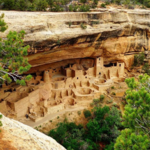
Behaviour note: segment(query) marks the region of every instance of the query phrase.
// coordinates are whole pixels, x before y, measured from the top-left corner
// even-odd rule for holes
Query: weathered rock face
[[[94,57],[100,56],[104,57],[104,62],[117,61],[125,62],[125,65],[127,68],[132,64],[133,56],[132,52],[146,50],[150,49],[150,43],[149,45],[150,35],[150,20],[149,22],[150,15],[150,11],[146,10],[102,10],[99,12],[76,13],[64,12],[66,13],[37,12],[28,12],[4,11],[0,11],[0,13],[5,13],[5,20],[9,27],[7,31],[3,34],[1,34],[1,37],[5,37],[9,30],[14,30],[16,31],[25,30],[26,34],[25,39],[25,43],[31,45],[28,58],[33,68],[29,72],[34,72],[39,70],[43,70],[49,67],[48,64],[52,63],[59,62],[63,60]],[[82,30],[81,26],[82,22],[87,28]],[[69,28],[69,24],[71,25]]]
[[[65,150],[65,148],[59,144],[53,139],[52,138],[47,136],[40,132],[35,130],[34,129],[19,122],[8,118],[4,116],[0,120],[2,121],[3,125],[0,129],[2,130],[0,133],[0,146],[2,149],[19,150],[53,150],[51,149],[58,150]]]

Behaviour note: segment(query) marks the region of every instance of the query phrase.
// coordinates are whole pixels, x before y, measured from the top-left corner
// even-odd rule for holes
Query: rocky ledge
[[[0,127],[1,132],[0,133],[0,146],[2,149],[17,150],[67,150],[55,141],[55,140],[32,128],[19,122],[8,118],[4,116],[0,120],[4,126]],[[0,114],[1,116],[1,112]]]
[[[81,58],[88,58],[100,56],[104,58],[104,62],[107,64],[108,62],[117,61],[124,62],[127,69],[131,66],[133,58],[133,54],[140,51],[149,50],[150,46],[149,39],[150,41],[150,10],[140,10],[104,9],[100,9],[95,12],[77,13],[64,12],[59,13],[45,12],[28,12],[6,11],[0,11],[0,14],[3,13],[5,14],[5,20],[9,27],[7,31],[0,36],[4,38],[10,30],[20,31],[21,30],[25,30],[26,34],[25,39],[25,44],[30,44],[31,47],[29,51],[29,61],[32,66],[30,73],[44,70],[50,67],[48,65],[57,62],[61,63],[62,60],[71,60]]]

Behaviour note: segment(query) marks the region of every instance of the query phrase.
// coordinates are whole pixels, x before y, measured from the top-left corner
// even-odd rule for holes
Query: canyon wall
[[[5,14],[5,20],[8,25],[8,30],[0,36],[4,38],[10,30],[19,31],[24,29],[26,33],[25,40],[25,44],[30,44],[29,54],[28,58],[32,68],[28,73],[40,71],[44,71],[46,69],[62,63],[61,62],[62,60],[71,61],[75,61],[80,58],[88,58],[100,56],[104,58],[104,63],[106,64],[110,62],[120,61],[125,63],[125,67],[128,69],[132,64],[134,53],[150,49],[150,26],[150,20],[149,22],[150,14],[150,10],[130,10],[104,9],[100,9],[95,12],[84,12],[86,13],[78,12],[63,12],[59,13],[45,12],[28,12],[6,11],[0,11],[0,14],[3,13]],[[86,25],[86,30],[81,28]]]

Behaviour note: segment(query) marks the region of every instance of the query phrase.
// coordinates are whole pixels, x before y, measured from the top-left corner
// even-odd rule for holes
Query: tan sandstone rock
[[[1,37],[5,37],[10,30],[20,31],[21,30],[25,30],[26,34],[25,39],[25,43],[31,45],[28,58],[32,66],[30,73],[35,72],[39,70],[45,70],[42,68],[47,68],[48,64],[62,61],[62,60],[94,57],[100,56],[104,57],[105,64],[108,61],[120,61],[125,62],[125,67],[128,68],[131,66],[134,54],[128,55],[127,54],[134,52],[137,52],[150,49],[150,40],[149,36],[150,32],[149,22],[150,10],[125,10],[109,9],[101,10],[100,8],[99,12],[84,12],[86,13],[78,12],[75,13],[73,12],[54,13],[50,12],[28,12],[6,11],[0,11],[0,14],[5,12],[5,20],[9,27],[5,33],[0,35]],[[80,27],[81,23],[84,23],[87,27],[85,30]],[[72,24],[70,28],[69,25],[70,21]],[[96,20],[98,24],[93,24]]]
[[[55,140],[32,128],[19,122],[12,119],[6,118],[8,117],[3,116],[2,119],[0,119],[0,121],[2,121],[3,126],[1,127],[0,128],[1,129],[0,136],[0,148],[12,150],[64,150],[66,149],[55,141]]]

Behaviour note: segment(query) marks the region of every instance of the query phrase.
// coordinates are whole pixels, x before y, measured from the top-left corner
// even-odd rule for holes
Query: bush
[[[58,38],[57,43],[59,46],[60,44],[60,40]]]
[[[125,6],[128,6],[129,5],[131,1],[129,0],[125,0],[124,3]]]
[[[48,6],[48,4],[46,0],[41,0],[43,1],[39,1],[37,4],[37,8],[35,8],[39,11],[46,11],[46,9]]]
[[[90,6],[88,5],[82,5],[79,7],[79,11],[82,12],[88,12],[90,10]]]
[[[58,4],[54,4],[52,8],[51,7],[51,11],[56,12],[60,12],[64,11],[62,7]]]
[[[143,64],[144,63],[145,55],[143,52],[135,55],[134,56],[134,62],[133,66],[138,66]]]
[[[113,103],[114,108],[115,107],[119,107],[117,103]]]
[[[98,1],[99,0],[94,0],[95,7],[96,5],[97,7]]]
[[[104,95],[100,95],[100,101],[103,101],[105,97]]]
[[[80,0],[81,3],[86,3],[88,1],[86,0]]]
[[[109,99],[106,103],[108,104],[113,102],[112,98],[110,101]]]
[[[133,66],[139,66],[144,64],[145,65],[141,68],[146,72],[144,73],[150,74],[149,65],[148,63],[144,63],[145,55],[143,52],[142,53],[136,54],[134,57],[134,62]]]
[[[69,29],[71,27],[72,23],[70,20],[69,25]]]
[[[90,106],[93,107],[94,105],[94,103],[90,103]]]
[[[105,5],[109,5],[111,3],[107,1],[106,0]]]
[[[144,0],[144,5],[149,8],[150,8],[150,0]]]
[[[13,0],[3,0],[4,4],[4,9],[10,10],[14,9],[15,3],[15,1]]]
[[[134,5],[130,4],[126,7],[129,9],[134,9]]]
[[[111,89],[115,89],[114,85],[113,87],[112,85]]]
[[[146,6],[142,5],[141,8],[142,9],[146,9]]]
[[[28,7],[28,11],[35,11],[36,9],[35,4],[31,3]]]
[[[106,6],[103,2],[101,5],[102,8],[106,8]]]
[[[47,0],[48,4],[49,4],[50,8],[52,8],[54,4],[54,0]]]
[[[1,121],[0,122],[0,126],[2,126],[3,125]],[[4,116],[0,115],[0,119],[2,119],[2,117]]]
[[[85,118],[87,118],[91,117],[91,112],[89,110],[85,110],[83,111]]]
[[[142,68],[145,72],[146,73],[149,75],[150,75],[149,64],[147,63],[145,63]]]
[[[81,23],[80,27],[83,29],[86,29],[88,27],[82,23]]]
[[[99,24],[99,21],[92,21],[91,23],[92,27],[94,24]]]
[[[112,95],[116,95],[116,93],[114,92],[112,92]]]
[[[22,0],[18,0],[15,6],[14,5],[14,9],[23,11],[28,10],[28,3],[26,1]]]
[[[3,126],[2,122],[0,120],[0,127]]]
[[[115,0],[114,2],[118,5],[122,4],[121,3],[121,0]]]
[[[100,99],[93,99],[93,100],[94,105],[98,105],[96,104],[100,103]]]
[[[81,111],[78,111],[78,115],[81,115]]]
[[[69,11],[73,12],[77,12],[79,8],[79,6],[77,5],[69,5]]]

